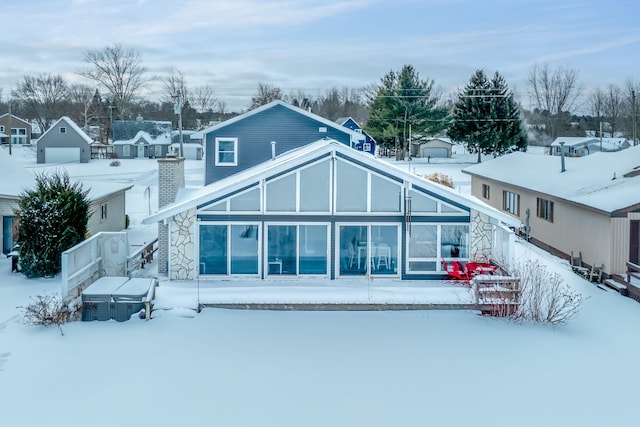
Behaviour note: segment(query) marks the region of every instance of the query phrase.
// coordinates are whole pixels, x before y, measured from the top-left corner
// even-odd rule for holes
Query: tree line
[[[303,91],[285,93],[278,86],[260,82],[246,109],[250,110],[277,98],[332,120],[342,117],[352,117],[364,126],[383,149],[394,149],[400,158],[409,152],[409,138],[413,143],[432,136],[443,135],[462,142],[474,153],[499,155],[516,149],[525,149],[528,142],[547,144],[558,136],[581,136],[602,130],[608,136],[623,134],[636,142],[638,137],[636,128],[638,83],[630,79],[623,88],[611,84],[585,95],[577,69],[534,64],[528,75],[529,108],[518,104],[505,79],[497,72],[489,79],[483,70],[478,70],[471,76],[467,85],[450,99],[432,78],[422,78],[412,65],[405,65],[398,70],[389,71],[379,81],[360,88],[330,88],[318,97]],[[213,86],[190,86],[183,72],[174,68],[168,76],[160,78],[150,75],[137,52],[119,44],[85,52],[84,58],[87,68],[76,72],[89,83],[70,83],[61,76],[48,73],[32,76],[26,75],[6,97],[0,88],[0,111],[8,111],[10,101],[13,114],[37,123],[41,131],[46,131],[60,116],[67,115],[81,126],[99,128],[102,142],[109,141],[112,120],[133,120],[139,115],[150,120],[175,121],[179,111],[185,129],[196,129],[233,116],[225,102],[218,97]],[[161,82],[160,101],[151,101],[143,95],[152,80]],[[588,114],[576,115],[580,108]]]

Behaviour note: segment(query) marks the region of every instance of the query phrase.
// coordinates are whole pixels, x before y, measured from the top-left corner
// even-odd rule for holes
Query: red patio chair
[[[462,267],[459,262],[455,261],[451,261],[448,265],[444,258],[442,260],[443,268],[447,273],[449,277],[459,280],[468,281],[469,277],[466,271]]]

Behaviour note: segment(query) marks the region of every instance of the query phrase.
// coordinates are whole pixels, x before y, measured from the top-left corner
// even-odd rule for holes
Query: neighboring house
[[[597,138],[583,137],[558,137],[551,143],[551,155],[561,156],[561,146],[564,145],[564,150],[565,156],[572,157],[583,157],[593,153],[595,151],[599,151],[599,140]],[[596,145],[598,149],[595,149]]]
[[[91,154],[90,144],[93,142],[89,136],[68,117],[63,116],[50,127],[37,141],[37,163],[71,163],[76,162],[85,163],[89,162]]]
[[[372,155],[375,155],[376,149],[376,143],[375,139],[362,129],[360,125],[351,117],[341,117],[336,120],[336,124],[337,123],[354,131],[363,135],[365,139],[354,144],[353,148],[354,148],[360,151],[366,152]]]
[[[199,139],[204,141],[206,163],[205,168],[205,185],[227,177],[272,158],[274,154],[278,155],[323,138],[334,139],[349,147],[353,147],[365,139],[363,135],[329,120],[279,100],[277,100],[192,135],[192,139]]]
[[[342,142],[323,139],[283,154],[201,188],[179,190],[184,184],[184,159],[159,159],[159,212],[143,220],[145,224],[159,223],[159,273],[168,273],[170,279],[221,278],[313,278],[346,279],[376,277],[403,279],[441,279],[448,276],[442,267],[442,259],[463,261],[485,257],[511,262],[513,234],[504,224],[514,227],[522,225],[519,221],[472,198],[407,172],[365,153],[353,149]]]
[[[4,134],[4,136],[0,136],[0,144],[9,144],[9,134],[11,137],[11,145],[25,145],[31,143],[31,124],[28,122],[12,114],[6,113],[0,116],[0,134]]]
[[[4,149],[0,149],[0,164],[2,164],[3,172],[11,179],[0,180],[0,210],[2,238],[1,249],[4,254],[8,253],[11,249],[17,236],[17,223],[14,213],[22,193],[35,187],[35,176],[9,156]],[[88,197],[90,201],[90,216],[87,229],[88,234],[93,235],[102,231],[120,231],[126,228],[125,192],[133,186],[103,182],[92,182],[86,181],[82,183],[84,189],[89,190]]]
[[[198,132],[191,130],[183,130],[183,143],[182,145],[184,150],[183,157],[190,160],[201,160],[203,156],[203,149],[201,140],[191,138],[190,136]],[[179,131],[173,131],[172,138],[171,151],[177,155],[180,153],[180,138]]]
[[[494,207],[510,214],[524,223],[529,236],[533,242],[568,258],[572,252],[576,255],[581,252],[584,262],[592,266],[603,266],[606,274],[624,274],[626,261],[639,262],[640,219],[640,145],[626,150],[612,153],[598,153],[582,158],[566,158],[563,173],[561,158],[517,152],[463,169],[472,177],[472,194]]]
[[[114,154],[119,158],[163,158],[171,151],[171,145],[172,123],[169,121],[158,121],[144,120],[139,116],[136,120],[122,121],[124,120],[114,121],[113,128]]]
[[[133,138],[125,140],[115,140],[113,143],[113,151],[116,158],[126,159],[141,158],[164,158],[170,151],[171,139],[170,134],[166,133],[160,134],[155,137],[144,131],[139,131]]]
[[[441,137],[437,137],[421,141],[418,141],[412,144],[412,156],[418,158],[452,158],[452,148],[454,144],[449,138]]]

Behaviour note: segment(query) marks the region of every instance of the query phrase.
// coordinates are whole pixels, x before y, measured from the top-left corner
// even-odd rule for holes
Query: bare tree
[[[31,76],[24,76],[23,79],[12,92],[12,97],[19,101],[24,107],[26,116],[35,119],[42,132],[46,131],[64,112],[69,96],[69,91],[67,83],[61,75],[41,74],[37,77]]]
[[[224,101],[218,101],[217,105],[218,109],[219,110],[217,110],[220,115],[224,115],[228,113],[228,106],[226,102]]]
[[[183,72],[179,70],[174,69],[169,76],[162,79],[163,101],[168,103],[175,104],[176,100],[181,99],[183,107],[190,95]]]
[[[638,128],[637,124],[638,116],[638,102],[637,97],[640,93],[640,82],[630,79],[625,82],[625,93],[624,114],[626,118],[626,134],[631,137],[635,146],[638,142]]]
[[[605,101],[604,105],[606,118],[609,120],[611,136],[615,135],[624,106],[624,99],[622,91],[617,85],[609,84],[605,91]]]
[[[571,114],[576,109],[578,100],[582,93],[582,88],[578,82],[579,71],[577,69],[560,67],[552,70],[547,63],[543,66],[534,65],[531,69],[529,74],[528,81],[533,99],[540,110],[547,111],[549,115],[549,119],[548,123],[552,140],[558,136],[559,128],[561,121],[562,113],[566,113]]]
[[[194,109],[200,113],[206,113],[215,109],[218,99],[212,86],[207,85],[195,87],[191,90],[189,96],[189,103]]]
[[[101,85],[109,92],[113,104],[116,108],[120,118],[128,117],[129,107],[137,92],[147,84],[149,80],[146,76],[147,69],[142,64],[138,53],[132,49],[125,50],[121,45],[117,44],[112,46],[108,46],[101,50],[90,50],[85,55],[85,61],[93,66],[92,70],[83,71],[78,74]]]
[[[598,124],[600,124],[605,113],[605,94],[603,89],[597,88],[589,97],[587,102],[589,109],[590,113],[596,118]]]
[[[90,86],[81,84],[74,84],[69,87],[69,101],[80,110],[76,119],[80,119],[83,126],[87,126],[91,119],[91,107],[93,103],[95,92]]]
[[[258,85],[257,92],[252,98],[249,110],[251,110],[263,105],[267,104],[275,100],[283,99],[283,94],[281,89],[279,87],[264,83],[259,83]]]

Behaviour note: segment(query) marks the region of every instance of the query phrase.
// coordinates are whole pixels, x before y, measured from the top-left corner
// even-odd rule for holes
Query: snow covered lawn
[[[611,291],[603,291],[572,273],[568,264],[526,244],[517,244],[520,258],[538,259],[563,276],[573,289],[588,297],[577,319],[563,327],[522,324],[484,317],[470,311],[313,312],[206,309],[198,314],[188,308],[189,296],[164,294],[163,308],[152,321],[133,319],[127,322],[75,322],[63,326],[64,337],[56,330],[24,325],[18,307],[29,303],[29,296],[60,291],[60,279],[29,280],[10,272],[10,259],[0,258],[0,426],[186,426],[190,425],[247,426],[635,426],[639,373],[632,361],[640,351],[640,304]],[[127,201],[137,220],[148,209],[142,192],[148,185],[154,190],[151,174],[125,175],[138,184]],[[110,171],[93,165],[96,174]]]

